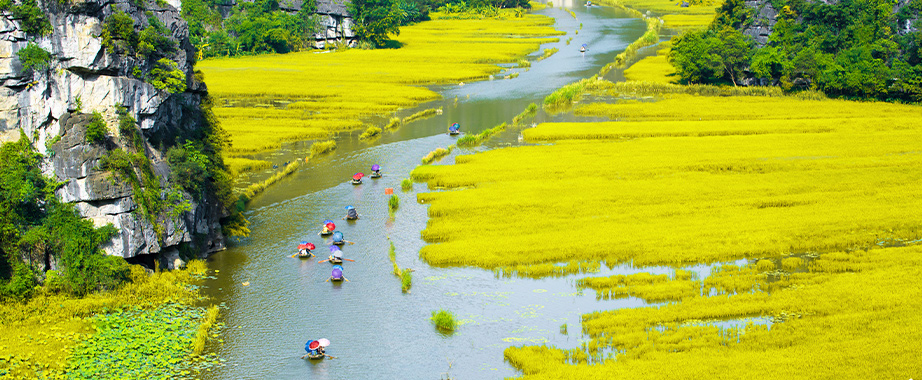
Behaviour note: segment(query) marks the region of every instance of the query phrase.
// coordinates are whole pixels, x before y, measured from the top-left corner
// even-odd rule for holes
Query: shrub
[[[412,285],[412,276],[410,268],[404,268],[400,275],[402,287],[402,292],[408,292]]]
[[[377,137],[381,134],[382,130],[383,129],[376,127],[372,126],[368,128],[360,135],[360,139],[368,139],[372,138]]]
[[[27,46],[21,49],[16,53],[21,63],[24,71],[25,70],[43,69],[48,67],[51,60],[51,54],[35,44],[30,42]]]
[[[14,18],[19,19],[23,29],[27,34],[40,35],[46,35],[50,33],[52,29],[49,20],[42,10],[38,5],[36,0],[23,0],[19,6],[13,6],[11,10]]]
[[[431,319],[435,326],[440,329],[446,331],[452,331],[456,328],[457,324],[455,316],[452,312],[442,309],[437,311],[433,311]]]
[[[91,119],[86,128],[86,134],[85,136],[87,141],[95,143],[101,143],[105,140],[108,130],[107,126],[102,116],[99,112],[93,112]]]
[[[401,185],[402,190],[406,192],[407,191],[409,191],[413,189],[413,182],[411,179],[407,178],[402,180]]]
[[[102,43],[110,54],[121,53],[128,53],[134,45],[137,38],[134,28],[134,20],[126,13],[122,11],[118,11],[107,17],[103,26],[101,35]]]
[[[186,78],[185,73],[177,68],[177,64],[171,60],[166,58],[160,58],[157,62],[152,70],[151,70],[147,81],[157,89],[166,91],[172,94],[184,92],[186,89]]]
[[[205,187],[205,183],[210,178],[208,168],[210,161],[208,157],[201,152],[201,147],[189,140],[187,140],[183,145],[170,148],[167,153],[167,157],[171,170],[171,178],[173,182],[194,196],[198,196]]]

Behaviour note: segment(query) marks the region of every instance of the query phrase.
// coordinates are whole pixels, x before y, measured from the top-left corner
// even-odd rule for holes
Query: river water
[[[636,298],[597,301],[591,290],[584,295],[575,289],[576,276],[538,280],[497,278],[492,272],[473,268],[434,268],[419,260],[418,253],[424,243],[419,236],[427,221],[426,205],[416,203],[416,193],[427,191],[424,184],[416,184],[413,191],[402,192],[399,184],[430,150],[451,145],[456,138],[443,133],[452,122],[459,122],[465,132],[474,133],[512,119],[530,103],[536,103],[561,86],[595,74],[644,31],[644,23],[611,8],[557,2],[576,12],[577,19],[561,8],[550,8],[537,12],[556,18],[556,29],[568,32],[558,43],[543,44],[542,48],[560,48],[558,53],[533,65],[513,80],[498,79],[437,88],[445,98],[401,113],[401,117],[424,108],[443,107],[444,114],[409,124],[371,143],[358,140],[357,133],[340,135],[335,153],[317,158],[252,201],[246,214],[253,234],[208,259],[210,268],[217,270],[216,279],[206,281],[206,293],[224,305],[223,318],[227,326],[210,349],[228,361],[225,366],[204,375],[210,379],[440,379],[496,379],[519,374],[503,360],[503,350],[509,346],[545,343],[563,348],[577,348],[584,339],[580,333],[579,315],[593,311],[646,305]],[[346,257],[357,261],[344,263],[345,283],[327,284],[332,265],[290,257],[301,239],[315,243],[322,258],[329,242],[317,235],[322,220],[332,219],[352,244],[342,248]],[[327,337],[332,343],[327,352],[338,359],[319,361],[300,360],[305,341]],[[442,309],[453,311],[463,322],[453,334],[442,334],[428,321],[432,311]],[[396,245],[398,266],[414,269],[412,292],[403,294],[388,257],[389,240]],[[259,158],[279,163],[306,156],[311,142],[302,142]],[[386,176],[355,186],[348,182],[353,172],[368,172],[372,164],[380,164]],[[476,151],[517,143],[519,131],[512,128]],[[388,215],[386,188],[394,188],[402,203],[392,218]],[[665,268],[636,269],[622,266],[604,269],[602,273],[672,272]],[[355,206],[363,218],[352,223],[341,220],[346,204]],[[438,164],[451,164],[455,156],[473,151],[458,148]],[[534,121],[567,119],[566,115],[550,116],[539,111]],[[590,47],[585,55],[577,50],[583,43]]]

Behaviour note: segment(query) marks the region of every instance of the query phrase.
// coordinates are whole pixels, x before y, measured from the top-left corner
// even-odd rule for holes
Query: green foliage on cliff
[[[285,53],[306,48],[313,39],[313,34],[320,30],[319,17],[312,13],[317,9],[313,1],[305,1],[300,12],[292,13],[280,9],[278,0],[258,0],[254,2],[239,2],[233,8],[228,18],[222,21],[217,9],[218,2],[214,0],[183,0],[182,16],[190,24],[190,39],[203,57],[244,55],[263,53]]]
[[[87,141],[95,143],[101,143],[105,141],[108,131],[106,123],[102,116],[99,112],[93,112],[90,122],[87,124],[85,137]]]
[[[169,59],[163,58],[157,61],[146,80],[157,89],[166,91],[172,94],[186,91],[186,82],[185,73],[177,68],[177,64]]]
[[[742,0],[727,0],[719,10],[709,29],[689,32],[675,39],[670,57],[684,83],[734,83],[745,77],[744,68],[749,70],[748,76],[769,79],[780,84],[786,90],[808,88],[822,91],[832,96],[918,102],[922,100],[922,32],[912,30],[911,23],[918,23],[922,0],[912,0],[898,8],[890,0],[844,0],[830,4],[797,0],[771,0],[772,6],[780,12],[766,47],[757,48],[751,39],[736,31],[754,23],[755,11]]]
[[[399,35],[399,27],[401,23],[401,13],[398,1],[390,0],[352,0],[348,6],[349,11],[353,16],[354,23],[353,30],[359,38],[373,43],[377,46],[383,46],[388,39],[389,34]]]
[[[30,42],[23,48],[16,52],[17,57],[18,57],[23,68],[25,70],[43,69],[48,67],[51,59],[51,54],[34,43]]]
[[[22,28],[27,34],[38,35],[48,35],[51,31],[51,25],[48,18],[38,4],[36,0],[22,0],[19,5],[11,5],[7,4],[14,18],[18,19]]]
[[[0,300],[21,300],[29,298],[38,282],[38,275],[49,262],[56,262],[62,274],[57,284],[58,289],[71,294],[82,295],[95,290],[114,288],[127,279],[128,267],[123,258],[104,255],[99,248],[100,243],[110,238],[117,231],[110,225],[95,229],[91,221],[80,218],[72,205],[59,202],[53,193],[58,184],[42,175],[40,168],[40,155],[33,150],[26,135],[21,134],[20,141],[4,143],[0,149]]]

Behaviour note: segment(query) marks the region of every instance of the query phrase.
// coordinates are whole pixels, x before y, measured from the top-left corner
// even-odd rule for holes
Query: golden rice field
[[[331,53],[299,52],[290,54],[203,60],[196,67],[204,72],[211,94],[228,107],[215,108],[215,112],[229,133],[232,146],[227,151],[230,158],[278,148],[285,141],[323,138],[340,131],[368,128],[363,122],[370,116],[391,114],[400,109],[438,98],[438,94],[420,85],[452,83],[482,79],[501,70],[497,63],[513,62],[538,49],[541,43],[556,41],[552,36],[564,34],[552,29],[553,18],[527,14],[519,18],[504,13],[502,19],[462,20],[440,20],[440,14],[432,13],[433,20],[402,28],[399,36],[393,37],[403,46],[399,49],[349,50]],[[271,107],[268,100],[293,101],[285,107]]]
[[[670,42],[664,42],[659,45],[656,55],[644,58],[627,68],[624,72],[625,78],[630,81],[642,81],[654,83],[675,83],[676,79],[673,75],[675,74],[675,68],[667,61],[667,56],[671,46]]]
[[[522,132],[526,141],[546,144],[494,150],[456,157],[456,165],[420,166],[411,175],[429,186],[457,190],[419,194],[418,201],[429,204],[429,220],[422,236],[429,244],[420,251],[421,258],[436,266],[479,266],[505,276],[542,277],[581,273],[577,287],[593,291],[599,299],[634,297],[656,304],[647,307],[595,312],[582,316],[582,332],[590,338],[578,349],[566,350],[542,346],[511,347],[504,353],[511,364],[522,370],[526,379],[643,378],[909,378],[921,376],[918,365],[922,296],[916,280],[922,273],[922,222],[917,211],[922,205],[922,148],[922,109],[918,106],[820,99],[816,96],[782,96],[773,92],[739,92],[747,96],[695,96],[686,92],[721,93],[711,88],[631,83],[598,86],[623,95],[628,88],[660,94],[577,106],[574,114],[610,118],[611,122],[545,123]],[[641,267],[663,265],[676,268],[672,275],[593,276],[603,264]],[[709,276],[699,279],[681,268],[702,263],[714,266]],[[739,327],[719,327],[714,321],[743,320]],[[744,322],[752,317],[769,318],[772,326]],[[742,267],[724,263],[748,258]],[[490,228],[470,229],[487,219]]]

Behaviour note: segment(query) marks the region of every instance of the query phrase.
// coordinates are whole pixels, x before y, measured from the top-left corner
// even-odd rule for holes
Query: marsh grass
[[[455,146],[450,146],[447,148],[438,148],[430,152],[425,156],[421,160],[422,164],[427,165],[435,161],[437,161],[451,153],[454,147]]]
[[[384,127],[385,130],[395,129],[400,127],[402,124],[402,120],[398,117],[392,117],[389,121]]]
[[[437,328],[443,331],[449,332],[454,331],[457,326],[457,322],[454,313],[443,309],[439,309],[438,311],[432,311],[432,315],[430,319]]]
[[[530,117],[534,117],[537,111],[537,105],[534,103],[530,103],[524,111],[513,118],[512,123],[514,125],[521,125],[526,119]]]
[[[401,181],[401,187],[404,192],[412,191],[413,187],[413,182],[410,178],[406,178]]]
[[[516,66],[520,68],[527,68],[531,67],[531,62],[525,59],[520,59],[516,62]]]
[[[407,124],[413,121],[419,120],[431,117],[442,113],[442,108],[434,108],[432,109],[427,109],[413,114],[402,119],[402,124]]]
[[[475,135],[466,135],[462,137],[457,140],[457,146],[462,147],[471,147],[482,144],[497,134],[505,130],[507,126],[506,122],[489,129],[487,129]]]
[[[332,140],[321,142],[316,142],[311,145],[310,151],[311,155],[310,158],[314,158],[323,154],[329,153],[336,149],[336,142]]]
[[[368,128],[358,137],[361,139],[366,140],[375,138],[380,137],[380,135],[382,131],[382,129],[377,127],[372,126]]]
[[[211,329],[216,325],[219,312],[217,305],[212,305],[208,309],[203,321],[199,325],[193,343],[192,355],[201,355],[204,349],[210,334]]]
[[[390,245],[389,250],[389,257],[393,268],[392,273],[400,279],[401,283],[401,288],[404,293],[409,293],[412,286],[412,270],[408,268],[401,269],[397,264],[396,259],[396,248],[392,241],[389,241]]]
[[[540,61],[546,59],[555,54],[559,51],[559,48],[546,48],[545,50],[544,48],[542,55],[536,58],[536,61]]]
[[[388,200],[388,207],[391,213],[395,212],[399,206],[400,201],[399,197],[395,194],[392,194],[390,198]]]
[[[282,169],[263,181],[249,185],[243,192],[243,195],[248,199],[252,199],[270,186],[295,172],[301,165],[301,160],[296,160],[291,162]]]

